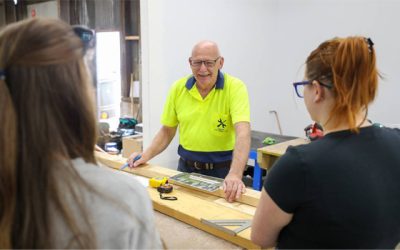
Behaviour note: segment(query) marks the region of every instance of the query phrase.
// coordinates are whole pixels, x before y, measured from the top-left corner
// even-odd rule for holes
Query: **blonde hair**
[[[33,18],[9,25],[0,31],[0,69],[4,74],[4,79],[0,80],[0,118],[2,125],[0,132],[0,229],[0,248],[53,248],[50,212],[50,208],[54,208],[71,231],[74,238],[70,246],[84,248],[95,248],[94,234],[87,221],[87,227],[81,227],[72,214],[59,185],[67,185],[63,192],[68,191],[75,200],[77,206],[83,214],[87,213],[78,198],[76,185],[87,186],[72,166],[70,159],[81,157],[87,162],[95,163],[94,152],[96,133],[95,110],[89,76],[83,60],[83,47],[82,42],[69,25],[59,20]],[[63,176],[62,180],[56,177]]]

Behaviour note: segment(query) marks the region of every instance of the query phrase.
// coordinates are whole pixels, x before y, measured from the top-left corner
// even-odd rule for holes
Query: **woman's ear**
[[[319,102],[323,101],[325,96],[325,92],[324,88],[318,81],[314,80],[312,83],[312,85],[314,96],[314,102]]]

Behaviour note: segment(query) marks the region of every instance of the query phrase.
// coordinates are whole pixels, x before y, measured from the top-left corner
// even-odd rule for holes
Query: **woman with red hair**
[[[253,222],[251,238],[253,242],[264,247],[293,248],[349,248],[394,248],[400,241],[400,155],[399,151],[400,137],[400,130],[371,125],[367,117],[368,105],[374,100],[377,90],[379,74],[377,69],[374,45],[371,39],[362,37],[348,37],[329,40],[319,45],[309,56],[306,61],[305,81],[294,84],[297,95],[302,98],[312,119],[323,126],[324,137],[308,144],[289,148],[268,173]]]

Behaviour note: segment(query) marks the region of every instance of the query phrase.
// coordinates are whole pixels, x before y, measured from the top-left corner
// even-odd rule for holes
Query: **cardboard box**
[[[142,152],[143,150],[143,139],[142,135],[132,135],[134,136],[123,137],[122,140],[122,156],[126,158],[127,158],[134,152]]]

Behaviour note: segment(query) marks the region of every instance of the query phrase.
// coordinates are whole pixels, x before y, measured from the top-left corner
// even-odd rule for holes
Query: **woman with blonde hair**
[[[84,54],[93,37],[89,30],[81,38],[76,34],[82,34],[82,28],[74,29],[69,25],[59,20],[33,18],[9,25],[0,31],[0,118],[2,125],[0,132],[0,248],[161,248],[161,241],[155,229],[152,206],[145,189],[135,180],[96,165],[94,150],[96,139],[96,129],[95,112],[90,76],[83,60]],[[123,194],[125,198],[118,198]]]
[[[251,238],[253,242],[264,247],[276,246],[280,248],[351,248],[394,248],[400,240],[400,155],[398,151],[400,143],[400,130],[371,125],[367,118],[368,105],[374,100],[377,90],[379,74],[377,69],[374,45],[371,39],[362,37],[348,37],[331,39],[319,45],[309,56],[306,61],[305,81],[294,84],[297,95],[302,98],[312,119],[323,126],[324,137],[308,144],[289,148],[268,173],[253,222]]]

